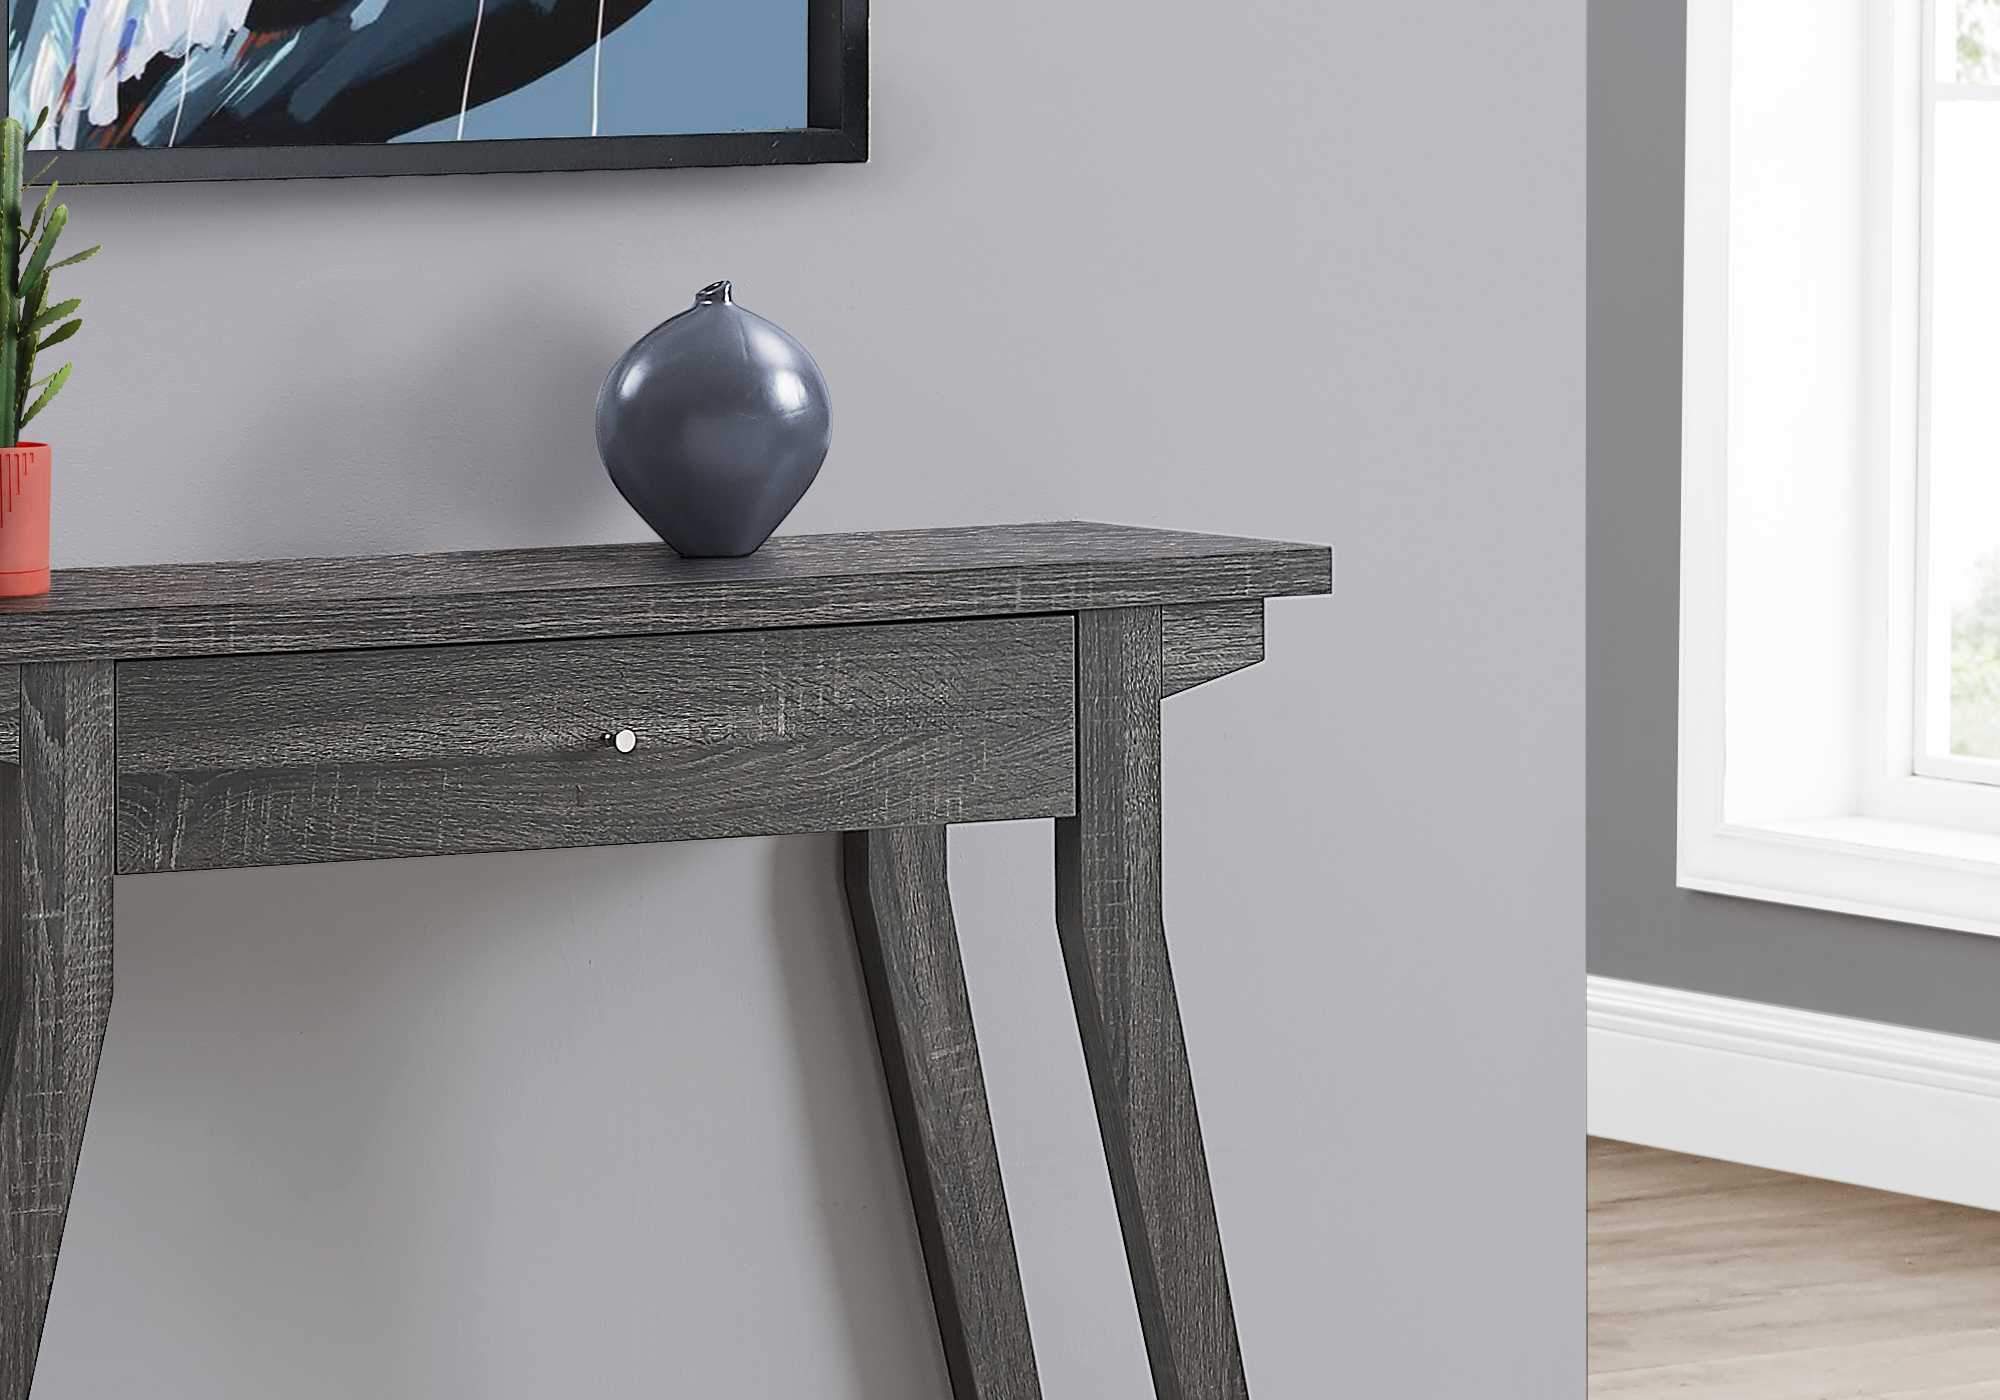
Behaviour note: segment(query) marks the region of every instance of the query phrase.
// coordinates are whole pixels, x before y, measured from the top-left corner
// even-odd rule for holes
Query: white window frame
[[[1925,716],[1918,713],[1922,678],[1935,641],[1919,635],[1923,370],[1918,352],[1924,326],[1920,213],[1927,205],[1931,0],[1855,0],[1844,21],[1858,25],[1854,170],[1866,217],[1856,243],[1853,313],[1838,330],[1852,340],[1853,378],[1828,390],[1854,396],[1853,470],[1821,472],[1843,498],[1825,511],[1836,542],[1814,541],[1811,565],[1840,584],[1803,592],[1823,614],[1811,620],[1822,699],[1812,743],[1781,732],[1767,711],[1783,716],[1744,676],[1759,672],[1759,607],[1744,605],[1760,571],[1785,568],[1784,559],[1744,558],[1730,577],[1732,501],[1743,523],[1739,552],[1769,523],[1739,474],[1768,470],[1815,482],[1810,462],[1770,464],[1769,433],[1744,450],[1745,321],[1731,293],[1736,121],[1731,99],[1736,6],[1762,0],[1689,0],[1683,379],[1682,547],[1677,881],[1684,887],[2000,936],[2000,789],[1917,764]],[[1733,740],[1739,765],[1725,762]]]
[[[1913,630],[1914,692],[1912,747],[1912,772],[1920,777],[1993,785],[2000,784],[2000,761],[1952,754],[1948,751],[1950,696],[1951,642],[1942,613],[1932,614],[1928,538],[1931,517],[1930,382],[1928,347],[1932,344],[1933,267],[1927,246],[1917,250],[1916,434],[1915,594],[1910,619]],[[1920,118],[1919,135],[1920,229],[1927,229],[1933,215],[1935,192],[1934,122],[1940,101],[2000,101],[2000,84],[1966,84],[1942,80],[1937,74],[1944,55],[1938,30],[1939,9],[1953,0],[1919,0],[1921,35],[1918,78]]]

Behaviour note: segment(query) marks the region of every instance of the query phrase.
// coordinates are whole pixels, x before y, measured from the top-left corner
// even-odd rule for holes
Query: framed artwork
[[[53,153],[53,177],[69,184],[833,162],[867,158],[867,0],[7,0],[7,110],[30,124],[45,107],[51,115],[32,146]]]

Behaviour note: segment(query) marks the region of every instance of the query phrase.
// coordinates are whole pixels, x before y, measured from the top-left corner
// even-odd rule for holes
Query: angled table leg
[[[849,832],[842,843],[845,883],[955,1400],[1039,1400],[1040,1391],[1022,1286],[946,879],[946,832],[942,826]]]
[[[0,968],[0,1400],[26,1400],[32,1381],[102,1045],[112,990],[112,889],[115,817],[113,670],[109,663],[25,664],[21,669],[20,762],[0,771]]]
[[[1156,607],[1081,613],[1078,617],[1078,815],[1056,823],[1058,925],[1153,1378],[1159,1400],[1221,1400],[1248,1394],[1163,924],[1160,787],[1161,615]]]

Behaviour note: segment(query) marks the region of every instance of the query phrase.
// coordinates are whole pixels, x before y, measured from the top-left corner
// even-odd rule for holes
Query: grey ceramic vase
[[[620,357],[601,388],[594,417],[598,449],[610,477],[632,508],[676,551],[688,557],[736,557],[755,552],[794,508],[820,470],[830,443],[830,404],[827,383],[809,351],[781,328],[733,303],[731,284],[723,280],[701,290],[691,308],[655,328]]]

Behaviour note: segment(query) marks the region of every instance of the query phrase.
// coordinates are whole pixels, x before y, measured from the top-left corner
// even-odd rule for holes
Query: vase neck
[[[727,280],[720,280],[702,289],[696,294],[695,305],[733,305],[732,284]]]

